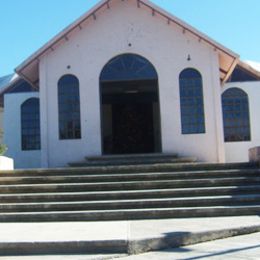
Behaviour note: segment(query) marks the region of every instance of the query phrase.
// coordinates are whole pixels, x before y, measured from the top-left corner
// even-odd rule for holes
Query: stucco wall
[[[229,88],[235,87],[239,88],[243,90],[247,93],[249,101],[250,124],[251,128],[251,141],[241,142],[225,142],[226,158],[226,162],[246,162],[249,160],[248,153],[249,149],[256,146],[260,146],[260,117],[259,113],[260,109],[260,104],[259,100],[260,96],[260,82],[239,82],[237,83],[228,83],[224,86],[223,92]]]
[[[224,149],[220,101],[221,88],[219,83],[218,54],[213,48],[195,38],[174,24],[169,25],[167,21],[158,16],[152,16],[151,10],[143,7],[139,9],[135,1],[116,1],[111,3],[111,8],[98,13],[96,20],[92,19],[88,20],[86,26],[73,35],[63,44],[47,55],[41,58],[40,63],[41,130],[42,136],[42,167],[64,166],[69,161],[81,160],[88,155],[101,155],[100,95],[99,90],[99,75],[104,65],[112,58],[123,53],[133,53],[141,55],[150,61],[156,69],[159,76],[159,90],[161,122],[162,148],[163,152],[171,152],[186,156],[197,156],[200,161],[206,161],[215,162],[224,160]],[[201,72],[203,79],[203,84],[205,111],[206,134],[186,135],[181,134],[180,104],[179,95],[179,73],[187,67],[193,67]],[[78,77],[80,84],[81,118],[82,140],[59,140],[58,129],[57,81],[65,74],[73,74]],[[186,60],[189,54],[192,60]]]
[[[4,111],[2,107],[0,107],[0,144],[4,143],[3,142],[3,130],[4,132],[3,125],[3,119]]]
[[[39,97],[38,92],[32,92],[28,93],[20,93],[6,94],[4,97],[5,102],[4,123],[4,143],[7,145],[8,149],[5,155],[14,159],[14,168],[37,168],[41,167],[41,160],[40,151],[22,151],[21,146],[21,120],[20,116],[21,114],[20,109],[23,102],[32,97]]]

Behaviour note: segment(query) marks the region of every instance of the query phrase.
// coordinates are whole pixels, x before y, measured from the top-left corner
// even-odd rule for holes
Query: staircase
[[[246,163],[232,164],[206,164],[194,162],[194,158],[178,158],[174,155],[161,156],[122,157],[90,158],[83,162],[70,164],[74,166],[82,166],[77,168],[21,170],[0,173],[0,222],[30,222],[53,221],[90,221],[177,218],[228,216],[255,215],[260,214],[260,169],[255,165]]]

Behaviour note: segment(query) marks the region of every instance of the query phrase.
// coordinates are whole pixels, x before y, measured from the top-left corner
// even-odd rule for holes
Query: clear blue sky
[[[0,76],[12,73],[14,68],[40,47],[91,7],[99,1],[97,0],[0,0]],[[167,10],[227,47],[241,55],[241,59],[246,60],[254,60],[260,62],[260,0],[151,0],[156,4]]]

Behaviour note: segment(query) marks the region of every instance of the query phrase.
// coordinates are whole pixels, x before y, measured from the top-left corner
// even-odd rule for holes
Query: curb
[[[123,240],[110,240],[106,241],[75,241],[43,242],[24,242],[0,243],[0,256],[7,256],[30,255],[42,255],[75,254],[126,254],[127,250],[127,241]]]
[[[96,241],[75,241],[43,242],[20,242],[0,243],[0,256],[7,256],[30,255],[73,254],[125,254],[134,255],[152,251],[156,251],[170,248],[174,248],[184,246],[231,237],[250,234],[260,232],[260,225],[256,225],[254,226],[220,230],[193,233],[185,232],[179,232],[169,233],[164,236],[137,240],[118,240]]]
[[[133,240],[128,242],[128,254],[132,255],[135,254],[139,254],[151,251],[156,251],[165,249],[170,248],[174,248],[206,242],[231,237],[250,234],[260,232],[260,225],[255,225],[257,226],[243,227],[229,229],[210,231],[193,233],[185,232],[181,232],[169,233],[165,235],[167,236],[154,238],[138,240]]]

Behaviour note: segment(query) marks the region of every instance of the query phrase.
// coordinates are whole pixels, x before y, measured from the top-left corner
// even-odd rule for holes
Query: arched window
[[[189,68],[182,71],[179,77],[180,96],[181,114],[182,134],[192,134],[205,133],[204,105],[203,98],[203,92],[202,79],[201,75],[196,69]]]
[[[157,73],[155,69],[151,63],[146,59],[138,55],[134,54],[123,54],[114,58],[107,63],[103,69],[100,76],[100,81],[103,82],[117,81],[146,80],[157,80],[158,78]]]
[[[242,90],[238,88],[230,88],[225,91],[222,95],[222,108],[223,112],[224,134],[225,142],[229,142],[248,141],[251,139],[250,130],[250,125],[249,106],[248,97],[246,93]]]
[[[31,98],[27,100],[21,105],[21,132],[22,150],[39,150],[41,149],[40,138],[40,116],[39,99],[37,98]]]
[[[71,75],[65,75],[59,80],[58,85],[58,98],[59,120],[59,135],[60,139],[80,139],[81,137],[80,109],[79,83],[79,80],[75,76]]]

